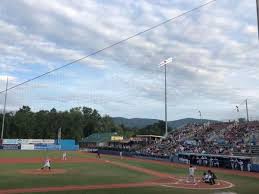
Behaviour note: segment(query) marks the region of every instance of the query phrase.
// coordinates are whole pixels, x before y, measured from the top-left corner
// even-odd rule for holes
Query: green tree
[[[4,138],[44,138],[42,139],[51,138],[57,138],[57,133],[59,128],[62,127],[62,138],[66,138],[79,140],[84,137],[88,136],[93,133],[100,132],[117,132],[120,134],[127,132],[127,129],[121,127],[114,124],[112,118],[107,115],[101,116],[96,109],[92,109],[87,107],[76,107],[72,108],[68,111],[57,111],[54,107],[50,110],[40,110],[37,112],[32,112],[30,106],[22,106],[16,113],[8,112],[6,115],[5,129]],[[3,116],[0,114],[1,118]]]

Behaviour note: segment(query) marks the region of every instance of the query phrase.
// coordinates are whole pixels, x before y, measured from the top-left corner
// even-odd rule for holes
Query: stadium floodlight
[[[3,141],[3,136],[5,124],[5,119],[6,107],[7,97],[8,83],[8,77],[7,75],[6,86],[5,94],[4,103],[3,116],[2,120],[2,124],[1,137],[1,144]]]
[[[165,138],[168,134],[168,130],[167,119],[167,64],[168,64],[172,62],[172,57],[169,58],[163,61],[159,64],[160,67],[164,67],[165,71],[164,70],[165,76]]]
[[[202,119],[202,115],[200,110],[198,111],[200,118],[200,123]]]
[[[256,0],[256,4],[257,14],[257,22],[258,36],[258,40],[259,38],[259,0]]]

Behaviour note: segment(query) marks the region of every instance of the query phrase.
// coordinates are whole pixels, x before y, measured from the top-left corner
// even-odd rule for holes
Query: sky
[[[79,106],[85,106],[97,109],[102,115],[119,116],[130,118],[147,118],[164,119],[164,69],[159,67],[160,62],[169,57],[173,57],[173,62],[167,65],[168,97],[168,119],[172,120],[190,117],[199,118],[199,110],[204,118],[220,120],[236,119],[240,117],[246,117],[244,100],[248,98],[248,106],[250,119],[259,119],[259,43],[257,35],[255,0],[218,0],[207,6],[171,21],[159,27],[95,55],[23,85],[8,91],[7,110],[16,110],[23,105],[28,105],[35,111],[42,109],[50,109],[54,107],[59,110],[68,110],[72,107]],[[8,88],[103,48],[187,11],[208,1],[204,0],[191,0],[135,1],[113,0],[109,1],[99,0],[0,0],[0,90],[4,91],[7,75],[9,79]],[[3,110],[4,93],[0,93],[0,109]],[[235,105],[239,106],[239,113],[235,109]]]

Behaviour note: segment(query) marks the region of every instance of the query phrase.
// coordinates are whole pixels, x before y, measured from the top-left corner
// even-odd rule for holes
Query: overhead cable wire
[[[52,70],[46,72],[42,74],[32,78],[20,83],[8,88],[7,90],[10,90],[27,83],[42,77],[51,73],[59,70],[78,62],[102,52],[127,41],[143,34],[157,28],[161,26],[177,19],[195,11],[197,11],[202,8],[217,1],[218,0],[211,0],[207,2],[191,9],[180,14],[155,25],[144,30],[128,37],[118,41],[110,45],[98,50],[91,53],[85,56],[70,62],[66,64]],[[0,94],[6,91],[4,91],[4,90],[0,92]]]

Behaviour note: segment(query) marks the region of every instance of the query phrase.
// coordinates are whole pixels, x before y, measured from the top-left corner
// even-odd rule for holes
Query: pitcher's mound
[[[43,169],[22,169],[24,170],[19,170],[19,173],[25,174],[38,175],[47,175],[58,174],[62,174],[66,173],[66,170],[62,169],[50,169],[52,170],[45,169],[41,170]]]

